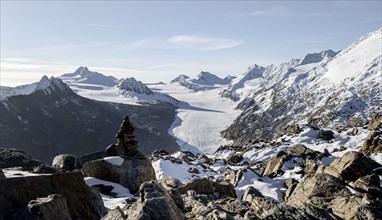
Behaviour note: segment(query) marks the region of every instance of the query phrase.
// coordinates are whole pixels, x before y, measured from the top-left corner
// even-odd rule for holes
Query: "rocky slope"
[[[33,159],[21,151],[5,149],[0,149],[1,189],[0,204],[8,208],[0,210],[0,218],[27,219],[38,214],[48,216],[67,216],[63,219],[96,219],[102,217],[102,219],[371,219],[382,219],[381,205],[382,187],[382,115],[376,114],[369,123],[360,127],[350,127],[340,130],[317,130],[305,125],[296,125],[285,130],[282,136],[269,142],[261,141],[244,146],[222,146],[213,155],[194,154],[187,152],[178,152],[170,154],[164,150],[157,150],[147,159],[136,149],[135,128],[126,116],[116,136],[117,142],[107,147],[103,155],[97,154],[91,160],[89,156],[57,155],[51,167]],[[23,187],[26,183],[36,187]],[[104,206],[109,210],[105,213]]]
[[[234,141],[238,145],[258,139],[264,138],[269,140],[277,136],[280,131],[289,124],[299,122],[324,127],[328,126],[333,127],[359,120],[366,121],[371,112],[379,111],[381,107],[382,87],[382,53],[380,46],[382,39],[382,30],[378,30],[367,35],[337,54],[332,51],[326,51],[316,54],[310,54],[301,60],[295,60],[276,66],[263,67],[255,66],[242,76],[233,81],[221,95],[236,100],[240,100],[238,107],[244,111],[227,130],[223,131],[223,136]]]
[[[225,85],[229,84],[234,77],[230,76],[228,76],[223,79],[211,73],[202,71],[196,78],[189,78],[189,77],[185,75],[180,75],[170,82],[173,83],[178,83],[183,86],[187,88],[191,89],[195,91],[199,91],[213,89],[217,88],[217,86]]]
[[[64,83],[60,79],[43,77],[36,87],[36,91],[28,95],[12,96],[0,102],[0,126],[2,131],[0,137],[2,146],[20,148],[37,158],[49,163],[55,155],[62,153],[70,153],[79,155],[100,150],[106,145],[112,143],[114,131],[119,126],[120,118],[127,114],[131,115],[131,120],[136,124],[138,141],[140,141],[140,150],[147,155],[159,148],[165,148],[172,152],[178,148],[174,138],[167,133],[174,119],[175,111],[173,106],[165,104],[156,104],[140,106],[101,102],[84,98],[76,94]]]

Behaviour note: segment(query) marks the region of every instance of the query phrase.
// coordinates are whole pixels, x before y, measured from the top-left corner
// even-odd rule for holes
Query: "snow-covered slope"
[[[136,79],[132,77],[133,78],[127,78],[122,81],[117,87],[123,92],[128,93],[135,93],[140,94],[153,95],[153,92],[145,85],[140,81],[137,81]]]
[[[210,153],[216,150],[221,145],[229,144],[229,141],[221,137],[220,132],[229,126],[240,113],[240,111],[234,109],[236,105],[232,100],[221,98],[219,95],[221,88],[196,92],[175,83],[176,84],[160,85],[149,85],[150,89],[167,94],[181,101],[179,108],[177,110],[177,116],[172,126],[168,132],[175,137],[182,150],[190,151],[195,153],[199,152]]]
[[[37,83],[36,81],[35,83],[23,85],[12,87],[0,86],[0,101],[3,100],[8,97],[18,95],[27,95],[31,93],[35,90]]]
[[[115,78],[111,76],[106,76],[100,73],[91,71],[86,67],[85,67],[80,66],[74,73],[70,73],[64,74],[60,77],[63,81],[69,84],[76,83],[99,85],[111,87],[116,85],[118,80]]]
[[[365,36],[332,58],[326,56],[334,53],[323,52],[319,54],[326,54],[322,60],[317,63],[313,62],[303,62],[295,60],[276,66],[269,66],[262,73],[262,77],[246,81],[240,89],[234,89],[236,84],[231,84],[227,91],[240,97],[241,102],[237,106],[244,110],[240,116],[224,133],[225,137],[236,140],[236,143],[241,143],[258,138],[272,138],[288,124],[299,122],[310,123],[316,126],[333,126],[358,118],[365,121],[372,112],[381,111],[382,95],[382,68],[381,64],[382,46],[382,28]]]
[[[228,76],[223,79],[222,79],[215,75],[211,73],[202,71],[196,78],[188,78],[188,76],[182,75],[178,76],[178,77],[171,81],[171,83],[175,83],[177,82],[181,85],[187,88],[191,89],[195,91],[199,91],[213,89],[220,87],[220,85],[225,85],[230,83],[233,78],[230,76]]]

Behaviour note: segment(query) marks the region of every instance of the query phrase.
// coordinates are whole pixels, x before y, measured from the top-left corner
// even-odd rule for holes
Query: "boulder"
[[[297,134],[301,133],[302,130],[300,126],[298,125],[287,125],[287,126],[283,128],[282,133],[283,134]]]
[[[301,210],[283,203],[282,204],[276,203],[276,202],[266,198],[260,197],[255,196],[252,201],[251,206],[252,210],[253,210],[255,215],[259,217],[261,219],[288,219],[292,220],[297,219],[308,219],[307,215]]]
[[[313,153],[318,154],[319,152],[314,151],[306,147],[305,145],[301,144],[296,144],[291,148],[287,149],[286,152],[287,154],[293,157],[300,157],[309,155]]]
[[[354,182],[354,186],[357,190],[368,193],[374,197],[377,197],[382,198],[382,190],[380,186],[380,180],[379,176],[375,174],[371,174],[371,175],[364,176],[359,178]]]
[[[196,192],[196,194],[211,194],[215,191],[214,190],[212,183],[206,178],[195,178],[186,184],[182,186],[177,189],[180,194],[187,194],[188,189],[189,190],[192,190]]]
[[[42,162],[32,158],[23,151],[16,149],[0,148],[0,169],[5,168],[17,167],[21,167],[25,170],[32,170],[35,169],[33,168],[42,164]]]
[[[97,202],[90,189],[86,184],[80,172],[67,172],[65,173],[59,173],[51,175],[35,176],[1,179],[0,180],[0,219],[14,219],[14,217],[18,215],[19,210],[25,209],[30,201],[38,198],[47,197],[52,194],[60,194],[65,198],[68,210],[72,219],[99,219],[107,213],[102,200],[99,196]],[[102,207],[98,206],[102,203]]]
[[[350,190],[347,188],[345,183],[339,179],[331,175],[323,173],[318,173],[314,174],[308,174],[302,178],[290,196],[286,204],[291,205],[298,208],[303,208],[308,201],[313,201],[316,207],[326,209],[332,199],[338,196],[350,196],[351,194]]]
[[[382,219],[381,203],[376,206],[366,201],[362,198],[358,196],[340,196],[333,199],[331,203],[330,207],[333,213],[343,219],[347,220],[360,219],[371,220],[378,219]]]
[[[44,164],[41,164],[39,165],[35,167],[34,167],[32,172],[35,173],[36,173],[53,174],[58,172],[58,170],[48,165]]]
[[[117,208],[113,209],[108,211],[107,215],[102,218],[101,220],[126,220],[127,218],[127,217],[121,209],[117,205]]]
[[[326,171],[328,173],[341,179],[346,180],[353,181],[357,179],[362,176],[369,174],[373,169],[382,166],[361,153],[351,151],[346,153],[341,157],[334,160],[330,165],[330,170]]]
[[[367,136],[362,146],[360,151],[366,155],[369,155],[373,153],[381,153],[382,151],[382,131],[373,131]]]
[[[242,169],[238,169],[240,170],[235,170],[231,172],[227,175],[225,175],[223,180],[230,183],[235,187],[237,186],[239,182],[242,178],[243,177],[243,173]]]
[[[164,177],[157,181],[166,187],[174,188],[175,189],[180,187],[180,186],[184,185],[181,181],[175,178],[171,177]]]
[[[253,202],[251,201],[255,198],[253,197],[263,197],[263,196],[258,190],[251,186],[249,186],[249,188],[248,186],[244,192],[242,199],[242,201]]]
[[[73,219],[71,217],[68,209],[66,200],[64,196],[57,194],[52,194],[47,197],[39,198],[36,199],[29,202],[28,205],[29,216],[27,217],[34,218],[40,220],[53,220],[51,219],[60,220],[69,220]]]
[[[139,190],[141,200],[134,203],[127,209],[127,219],[135,220],[154,219],[179,220],[185,219],[184,215],[180,209],[176,205],[167,191],[159,184],[152,182],[147,182],[142,184]]]
[[[294,179],[290,178],[291,179],[287,179],[287,181],[285,183],[287,190],[285,193],[284,200],[285,201],[287,201],[290,196],[294,190],[297,185],[298,182]]]
[[[227,159],[227,163],[232,165],[236,165],[241,161],[243,160],[243,155],[241,154],[235,154],[233,155]]]
[[[371,121],[369,122],[368,129],[371,130],[375,130],[382,129],[382,113],[377,113],[379,114],[375,114],[371,117]]]
[[[85,177],[93,177],[104,180],[119,183],[120,174],[119,167],[111,164],[106,161],[102,159],[98,159],[100,160],[96,160],[85,163],[81,169],[81,171]]]
[[[235,198],[237,197],[236,195],[236,191],[234,187],[231,183],[224,181],[219,181],[215,182],[212,182],[213,191],[222,195],[224,195]]]
[[[107,185],[101,184],[94,184],[96,185],[92,185],[91,187],[99,192],[99,193],[107,195],[111,193],[114,188],[115,187]]]
[[[136,157],[134,157],[130,159],[126,159],[123,163],[120,168],[120,174],[119,183],[124,186],[125,186],[129,189],[131,193],[137,193],[142,183],[153,180],[156,180],[155,172],[154,169],[151,164],[151,161],[146,158]]]
[[[121,166],[113,165],[103,159],[99,160],[92,161],[85,163],[81,170],[84,176],[93,177],[104,180],[118,183],[128,188],[131,193],[137,193],[141,184],[147,181],[156,180],[155,172],[149,160],[145,158],[135,157],[132,158],[124,157],[124,161]]]
[[[303,161],[304,169],[304,173],[306,174],[311,173],[315,173],[317,169],[317,165],[315,161],[311,159],[308,159]]]
[[[327,141],[334,139],[334,133],[332,131],[328,130],[321,130],[320,132],[319,130],[318,138],[325,140],[329,140]]]
[[[277,176],[278,173],[280,173],[282,167],[285,161],[289,159],[289,157],[286,153],[286,152],[281,151],[276,154],[267,162],[263,168],[261,175],[264,176],[274,177]]]
[[[190,167],[188,170],[189,173],[199,174],[200,173],[198,169],[195,167]]]
[[[73,170],[77,169],[81,169],[82,165],[81,161],[80,160],[77,156],[69,154],[61,154],[56,156],[55,156],[52,163],[52,167],[56,168],[56,169],[73,171]]]

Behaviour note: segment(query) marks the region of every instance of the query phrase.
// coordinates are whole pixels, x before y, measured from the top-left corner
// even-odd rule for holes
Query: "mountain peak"
[[[90,71],[86,66],[84,67],[85,66],[81,66],[74,72],[76,75],[87,76],[93,73],[93,72]]]
[[[100,73],[94,71],[90,71],[87,67],[81,66],[74,73],[70,73],[64,74],[59,78],[63,79],[66,83],[79,83],[86,84],[99,85],[111,87],[111,86],[115,86],[117,83],[117,79],[114,77],[110,76],[106,76]]]
[[[310,53],[308,54],[301,60],[300,65],[302,65],[314,63],[318,63],[322,61],[328,60],[336,56],[339,52],[336,52],[330,49],[317,53]]]
[[[48,78],[45,74],[37,84],[34,90],[34,92],[41,90],[42,91],[46,94],[50,94],[53,92],[55,92],[62,91],[66,93],[68,92],[72,92],[72,91],[61,79],[53,77]]]
[[[174,79],[170,81],[170,83],[174,83],[183,81],[184,80],[191,78],[190,77],[184,74],[181,74]]]
[[[213,74],[209,72],[203,71],[199,73],[195,82],[199,84],[205,85],[224,84],[228,84],[229,82],[229,80],[226,80],[222,79],[214,74]]]
[[[129,92],[134,92],[139,94],[143,94],[150,95],[154,94],[149,88],[140,81],[138,81],[133,77],[129,78],[127,78],[122,81],[118,86],[121,90]]]

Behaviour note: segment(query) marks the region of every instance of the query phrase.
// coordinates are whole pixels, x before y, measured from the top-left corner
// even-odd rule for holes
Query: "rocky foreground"
[[[107,147],[105,151],[79,157],[66,154],[56,156],[50,166],[32,158],[22,151],[14,149],[0,149],[0,219],[162,219],[353,219],[382,219],[382,190],[381,186],[382,170],[382,115],[375,115],[367,125],[345,126],[337,129],[327,130],[306,126],[289,126],[284,129],[284,134],[270,142],[258,140],[243,146],[222,146],[213,155],[193,154],[189,152],[179,152],[170,154],[163,150],[156,151],[148,158],[139,153],[137,142],[134,135],[134,128],[126,116],[116,136],[117,142]]]

